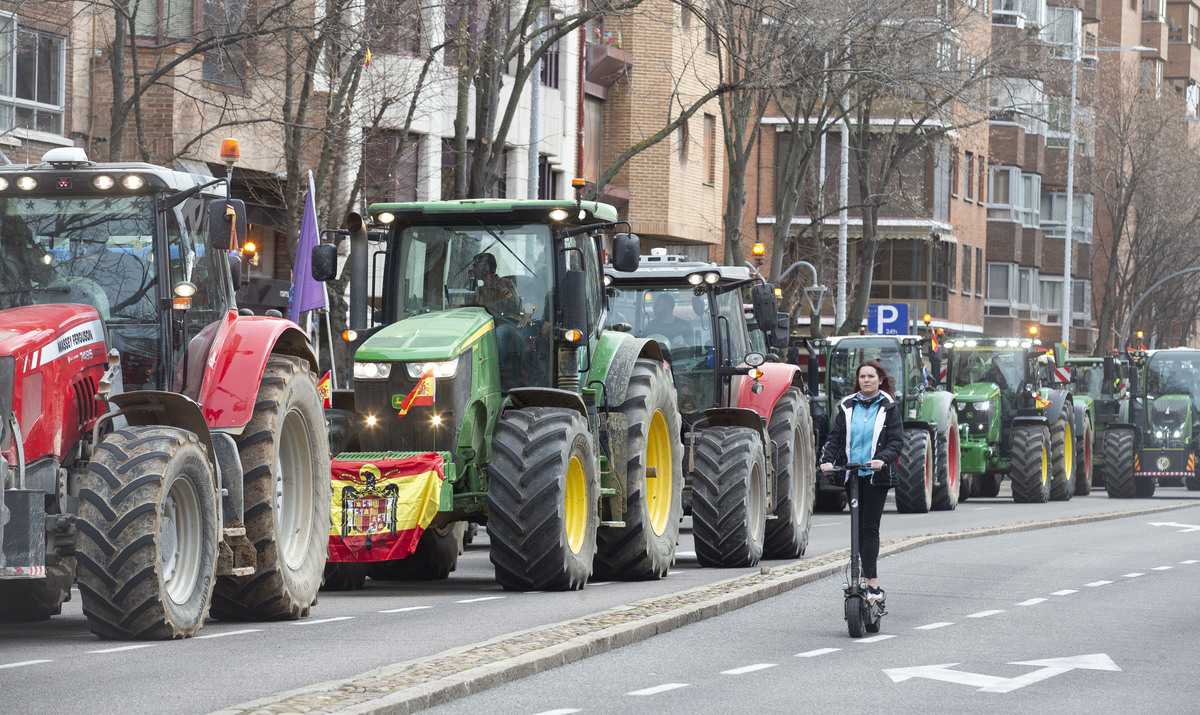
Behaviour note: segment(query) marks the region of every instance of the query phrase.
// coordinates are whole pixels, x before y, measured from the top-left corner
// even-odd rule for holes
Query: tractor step
[[[626,523],[623,521],[601,521],[600,524],[601,527],[613,527],[622,528],[626,526]]]
[[[614,496],[618,493],[616,488],[605,488],[603,486],[600,490],[600,496]]]

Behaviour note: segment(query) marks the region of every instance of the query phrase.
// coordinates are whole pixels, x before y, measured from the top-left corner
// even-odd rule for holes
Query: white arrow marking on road
[[[1012,678],[1006,678],[956,670],[952,670],[956,663],[883,670],[895,683],[918,677],[977,687],[980,692],[1006,693],[1076,669],[1111,671],[1121,670],[1105,653],[1070,657],[1027,661],[1010,662],[1009,665],[1022,665],[1041,666],[1039,670]]]
[[[1150,525],[1157,526],[1175,527],[1180,529],[1178,533],[1184,533],[1200,531],[1200,525],[1192,525],[1173,522],[1148,522]]]

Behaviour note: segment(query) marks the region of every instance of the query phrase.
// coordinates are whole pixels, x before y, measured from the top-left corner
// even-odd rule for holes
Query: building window
[[[559,197],[559,185],[563,172],[554,170],[549,162],[547,156],[539,156],[538,171],[539,175],[538,180],[538,199],[545,200],[557,200]]]
[[[13,16],[0,16],[0,55],[3,65],[0,69],[0,131],[21,128],[62,135],[63,131],[65,80],[65,41],[62,37],[18,27],[17,18]]]
[[[976,295],[982,297],[985,289],[983,278],[984,262],[983,247],[976,247],[975,252],[975,285]]]
[[[1015,289],[1015,265],[1006,263],[987,263],[987,280],[985,310],[985,315],[1003,317],[1008,317],[1012,315],[1012,306]]]
[[[377,47],[384,53],[415,55],[419,52],[422,30],[420,6],[417,0],[368,0],[365,10],[365,22],[373,38],[372,47]]]
[[[962,261],[962,292],[965,297],[971,294],[972,265],[972,248],[969,246],[964,246]]]
[[[560,55],[560,48],[559,41],[555,40],[548,48],[541,61],[541,84],[550,88],[559,89]]]
[[[1063,238],[1066,234],[1066,192],[1043,192],[1040,216],[1040,223],[1044,235],[1048,237]],[[1075,193],[1073,197],[1074,209],[1072,219],[1072,232],[1076,241],[1082,243],[1090,243],[1092,239],[1093,207],[1092,195]]]
[[[1049,325],[1060,325],[1062,312],[1062,295],[1063,279],[1059,278],[1040,278],[1039,283],[1040,322]]]
[[[454,185],[455,155],[453,138],[442,138],[441,193],[441,199],[447,199],[454,198]],[[492,190],[483,198],[507,198],[507,175],[509,152],[506,147],[497,163],[495,179]],[[474,140],[468,140],[466,150],[466,172],[469,179],[473,167],[474,155]]]
[[[364,133],[362,144],[364,171],[364,197],[368,204],[377,202],[416,201],[418,197],[420,142],[421,137],[417,134],[408,134],[401,147],[402,133],[395,130],[381,129]]]
[[[1090,280],[1072,280],[1072,326],[1085,328],[1091,326],[1090,297]]]
[[[947,244],[933,245],[925,241],[893,239],[883,242],[878,249],[872,279],[871,298],[886,300],[925,300],[930,297],[931,282],[935,283],[934,294],[940,294],[941,300],[945,300],[945,277],[944,248]],[[930,262],[931,255],[937,256],[941,260]],[[937,317],[945,317],[930,309]],[[932,272],[936,274],[931,281],[931,263]]]
[[[959,175],[958,156],[957,149],[951,145],[949,155],[949,186],[951,198],[959,196]]]
[[[244,45],[240,42],[232,42],[205,54],[202,69],[203,80],[230,87],[242,87],[247,67],[247,59]],[[218,36],[236,35],[245,24],[247,12],[247,0],[205,0],[203,11],[204,26]]]
[[[974,154],[966,151],[964,164],[965,186],[964,192],[966,200],[970,201],[974,200],[975,194],[975,159]]]
[[[704,134],[703,138],[704,150],[704,183],[708,185],[715,185],[716,171],[716,123],[715,116],[710,114],[703,114],[703,120]]]
[[[472,0],[450,0],[445,7],[445,34],[443,64],[453,66],[458,64],[460,47],[466,44],[468,60],[473,61],[478,52],[478,47],[482,42],[482,29],[480,25],[478,5]]]
[[[1019,178],[1020,170],[1012,167],[997,167],[993,166],[990,171],[991,177],[989,184],[988,205],[987,218],[992,219],[1013,220],[1013,205],[1011,188],[1014,182],[1014,175]]]
[[[195,4],[193,0],[141,0],[136,6],[134,21],[136,35],[140,37],[156,38],[189,38],[194,35],[195,17]]]
[[[711,5],[705,9],[705,51],[714,55],[717,51],[717,35],[715,29],[717,18],[714,8]]]
[[[593,184],[599,181],[601,174],[603,118],[603,101],[589,96],[584,99],[584,126],[582,172],[582,177],[588,182]]]
[[[949,292],[957,292],[957,264],[958,248],[957,244],[944,244],[946,247],[945,255],[947,268],[947,284]]]

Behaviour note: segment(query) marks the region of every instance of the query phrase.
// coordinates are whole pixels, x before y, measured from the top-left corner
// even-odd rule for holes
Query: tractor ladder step
[[[623,521],[601,521],[600,524],[601,527],[613,527],[622,528],[626,526],[626,523]]]

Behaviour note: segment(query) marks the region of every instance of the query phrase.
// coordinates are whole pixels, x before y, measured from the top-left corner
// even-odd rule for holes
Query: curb
[[[404,715],[460,699],[504,684],[623,647],[696,622],[731,612],[842,571],[848,565],[848,549],[811,559],[807,559],[670,594],[559,623],[544,625],[433,655],[376,669],[348,679],[326,682],[276,694],[219,710],[213,715],[273,715],[286,712],[333,712],[349,715]],[[920,535],[884,542],[879,558],[938,543],[1022,532],[1144,515],[1195,507],[1196,503],[1178,503],[1169,505],[968,529],[954,532]],[[495,652],[521,642],[532,646],[528,651],[509,656]],[[473,667],[468,663],[472,654],[489,660]],[[636,612],[640,609],[665,611],[641,617]],[[587,631],[574,637],[555,631]],[[540,645],[556,635],[564,636],[558,642]],[[670,602],[694,600],[674,608]],[[606,624],[607,620],[627,622]]]

